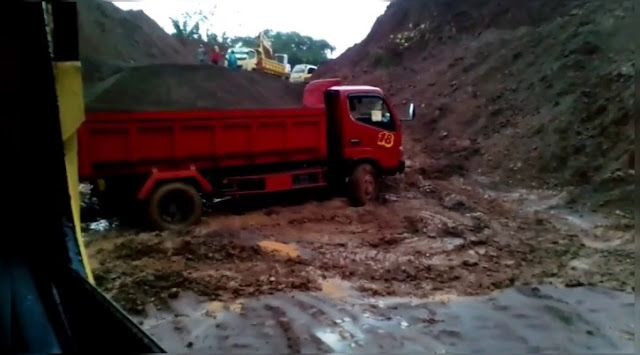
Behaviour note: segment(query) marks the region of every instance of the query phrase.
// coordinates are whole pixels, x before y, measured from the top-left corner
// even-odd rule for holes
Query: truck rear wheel
[[[162,230],[178,230],[186,228],[198,222],[202,214],[202,201],[198,192],[195,188],[187,184],[180,182],[173,182],[162,186],[156,189],[149,200],[148,213],[150,221],[155,228]]]
[[[377,171],[371,164],[365,163],[357,166],[354,170],[350,179],[350,196],[352,205],[359,207],[376,201],[379,194],[379,179]]]

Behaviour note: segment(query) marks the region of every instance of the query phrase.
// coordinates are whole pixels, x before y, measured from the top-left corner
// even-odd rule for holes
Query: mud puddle
[[[475,177],[474,180],[478,182],[488,196],[516,203],[525,211],[531,212],[540,217],[545,217],[563,229],[572,228],[579,230],[582,241],[588,247],[598,249],[612,248],[632,241],[633,237],[632,232],[634,225],[633,218],[618,210],[611,216],[605,216],[595,212],[568,207],[569,194],[565,192],[542,190],[512,189],[496,189],[487,178]]]
[[[369,298],[356,294],[351,297],[337,299],[321,293],[306,293],[278,294],[251,299],[229,303],[211,303],[192,294],[186,294],[171,302],[169,311],[151,311],[148,317],[135,317],[149,333],[169,352],[201,352],[222,351],[256,353],[446,353],[558,352],[563,353],[604,352],[629,352],[633,350],[633,334],[635,330],[633,315],[633,295],[599,288],[586,287],[566,289],[549,286],[516,287],[489,296],[456,298],[448,301],[437,300],[381,297]]]
[[[119,221],[115,219],[101,219],[89,222],[85,222],[81,224],[83,234],[88,235],[92,235],[106,232],[116,230],[120,227]]]
[[[486,195],[514,205],[533,217],[537,224],[551,223],[558,231],[558,240],[550,242],[557,245],[561,243],[560,238],[571,238],[580,242],[579,246],[574,245],[563,257],[565,261],[562,266],[561,276],[551,275],[546,281],[555,284],[570,286],[593,285],[603,285],[629,291],[634,289],[633,281],[635,272],[634,236],[633,231],[635,225],[632,219],[620,212],[607,216],[589,211],[567,207],[567,192],[517,189],[512,190],[504,189],[497,190],[489,188],[486,180],[478,179]],[[556,249],[551,253],[558,253]]]

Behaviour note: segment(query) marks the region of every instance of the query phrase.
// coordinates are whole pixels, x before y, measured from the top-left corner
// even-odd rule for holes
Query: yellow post
[[[68,183],[77,241],[79,246],[84,266],[89,282],[95,284],[81,234],[80,203],[78,168],[78,150],[77,131],[84,119],[84,100],[82,86],[81,64],[79,60],[72,62],[54,62],[54,69],[57,93],[59,104],[60,121],[65,152],[65,159]]]
[[[84,120],[84,102],[81,63],[77,55],[67,61],[54,61],[53,66],[55,78],[64,151],[68,185],[74,223],[76,240],[80,251],[87,278],[90,283],[94,284],[94,280],[90,265],[83,242],[81,229],[79,184],[78,167],[78,148],[77,131]],[[43,3],[43,11],[47,25],[47,32],[49,36],[50,50],[54,50],[53,31],[55,26],[51,3]],[[74,32],[68,35],[77,36],[77,27]]]

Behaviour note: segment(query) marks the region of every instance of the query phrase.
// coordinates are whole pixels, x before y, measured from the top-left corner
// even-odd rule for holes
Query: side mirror
[[[412,102],[409,106],[408,115],[409,116],[401,119],[404,121],[410,121],[414,119],[415,117],[415,106]]]

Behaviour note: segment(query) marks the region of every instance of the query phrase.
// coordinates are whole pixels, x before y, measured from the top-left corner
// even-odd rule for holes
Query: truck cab
[[[329,156],[342,162],[342,169],[350,169],[354,165],[368,161],[382,175],[391,175],[403,172],[405,166],[402,147],[402,134],[400,121],[404,119],[411,119],[413,114],[413,107],[408,118],[400,117],[393,109],[381,89],[369,86],[335,86],[328,89],[325,93],[325,103],[327,110],[329,145]],[[332,147],[335,151],[331,152]]]
[[[290,77],[290,83],[295,83],[308,82],[313,74],[317,70],[317,66],[312,65],[308,64],[299,64],[295,66],[291,72]]]

